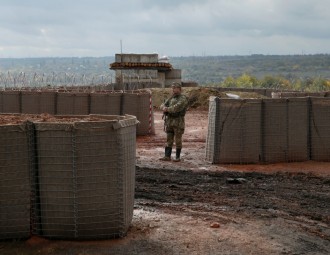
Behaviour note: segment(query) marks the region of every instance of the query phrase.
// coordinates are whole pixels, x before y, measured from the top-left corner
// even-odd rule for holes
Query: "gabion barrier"
[[[63,239],[99,239],[120,237],[125,235],[132,220],[133,212],[135,181],[135,169],[136,127],[137,121],[135,116],[110,116],[106,115],[72,116],[65,116],[47,119],[43,115],[38,118],[18,126],[0,126],[0,145],[1,175],[0,197],[1,201],[0,214],[0,239],[15,238],[27,238],[31,233],[45,237]]]
[[[55,114],[56,112],[56,92],[52,91],[22,91],[21,94],[21,113],[34,114],[39,114],[44,113]]]
[[[0,125],[0,239],[28,238],[30,234],[30,194],[31,192],[29,176],[30,163],[28,145],[28,140],[26,124]]]
[[[287,133],[288,131],[287,138],[288,143],[287,145],[288,151],[286,161],[293,162],[302,161],[306,161],[310,159],[310,151],[312,147],[310,145],[310,119],[309,121],[310,113],[310,98],[288,98],[287,101]]]
[[[215,162],[229,163],[236,162],[255,163],[259,161],[260,151],[260,131],[261,127],[260,122],[261,106],[261,102],[253,99],[247,100],[237,100],[227,99],[221,100],[218,98],[214,97],[210,102],[208,134],[207,136],[206,157],[208,161]]]
[[[21,113],[21,100],[20,91],[14,91],[8,90],[10,91],[0,91],[0,113]]]
[[[0,113],[21,113],[38,114],[45,113],[61,115],[79,115],[98,114],[121,115],[127,114],[137,116],[139,123],[137,130],[137,135],[155,134],[153,111],[150,91],[132,91],[128,92],[118,91],[89,91],[93,88],[85,88],[85,91],[76,91],[66,88],[59,91],[51,90],[53,89],[35,90],[28,89],[26,90],[8,90],[0,91]]]
[[[211,96],[209,110],[209,123],[206,148],[206,158],[209,162],[216,163],[253,163],[262,162],[266,163],[285,162],[291,162],[312,160],[321,161],[330,161],[330,123],[329,119],[330,113],[330,99],[324,98],[311,98],[265,99],[222,99]]]
[[[261,134],[262,140],[262,161],[267,163],[284,162],[306,161],[309,159],[308,150],[308,129],[309,125],[308,114],[308,98],[291,98],[289,99],[266,99],[262,100],[263,110],[261,118],[263,122],[263,129]]]
[[[284,98],[301,97],[326,97],[328,93],[329,92],[272,92],[271,95],[272,98]]]
[[[246,88],[228,87],[216,87],[214,88],[221,92],[226,92],[230,91],[235,92],[242,92],[255,93],[268,97],[272,97],[273,93],[277,91],[276,89],[257,88]]]
[[[137,128],[137,135],[152,134],[155,132],[154,126],[153,111],[151,99],[151,93],[124,93],[122,100],[122,114],[127,114],[132,115],[137,117],[141,124]]]
[[[116,115],[120,115],[121,113],[121,102],[123,93],[122,92],[118,92],[116,93],[91,93],[90,95],[91,99],[90,112],[92,114],[99,114]]]
[[[89,93],[79,92],[61,92],[57,93],[57,103],[56,114],[63,115],[86,115],[90,113],[89,108]]]
[[[140,121],[141,125],[138,125],[137,130],[137,135],[152,134],[156,133],[155,132],[154,121],[154,117],[152,103],[152,98],[151,93],[139,93],[138,96],[138,106],[137,119]]]
[[[330,98],[311,98],[310,109],[311,107],[310,114],[310,131],[311,139],[310,137],[311,143],[311,159],[317,161],[330,161],[330,102]]]
[[[137,93],[124,93],[122,97],[122,110],[121,114],[125,113],[128,114],[135,116],[139,115],[138,114],[138,110],[139,106],[138,104],[139,102]]]

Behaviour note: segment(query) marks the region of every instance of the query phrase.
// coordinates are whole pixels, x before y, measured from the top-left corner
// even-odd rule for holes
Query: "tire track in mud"
[[[266,218],[282,218],[288,222],[324,239],[330,241],[330,177],[320,177],[309,174],[299,174],[285,173],[267,174],[252,172],[248,173],[234,172],[220,172],[162,169],[143,168],[137,167],[136,172],[136,204],[152,206],[180,213],[184,213],[198,217],[211,217],[224,223],[230,221],[236,222],[240,217],[268,219]]]

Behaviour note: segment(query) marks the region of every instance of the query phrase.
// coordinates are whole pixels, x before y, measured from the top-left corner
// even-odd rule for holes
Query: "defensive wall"
[[[330,98],[314,97],[281,98],[277,99],[223,99],[216,97],[210,97],[209,111],[208,132],[206,144],[206,158],[209,162],[216,163],[232,163],[236,164],[257,163],[294,162],[311,160],[320,161],[330,161]]]
[[[0,239],[9,239],[28,238],[31,234],[49,238],[70,239],[99,239],[119,237],[125,235],[132,220],[133,212],[135,182],[136,138],[136,127],[137,121],[135,116],[113,116],[103,115],[48,117],[32,116],[32,121],[24,121],[24,117],[18,114],[2,116],[9,122],[0,124]]]
[[[123,115],[127,114],[136,116],[140,123],[137,127],[137,135],[155,134],[151,92],[145,90],[123,91],[92,91],[86,88],[82,91],[61,89],[54,90],[48,89],[39,90],[35,89],[7,90],[0,91],[0,113],[17,113],[36,114],[47,113],[55,115],[82,115],[95,114],[118,115]]]

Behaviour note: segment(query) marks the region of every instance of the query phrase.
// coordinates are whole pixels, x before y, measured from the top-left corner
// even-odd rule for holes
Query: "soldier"
[[[181,94],[182,90],[181,83],[172,83],[172,96],[163,103],[160,107],[164,114],[163,116],[164,120],[164,130],[167,135],[167,141],[165,149],[165,156],[159,159],[165,161],[171,161],[172,147],[175,139],[176,151],[176,157],[172,160],[175,162],[180,162],[180,157],[182,146],[182,136],[184,132],[185,126],[185,119],[184,119],[188,103],[187,97]]]

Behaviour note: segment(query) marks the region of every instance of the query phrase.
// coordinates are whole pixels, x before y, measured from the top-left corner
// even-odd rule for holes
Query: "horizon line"
[[[253,54],[242,54],[222,55],[195,55],[173,56],[169,56],[167,57],[174,58],[179,58],[200,57],[241,57],[266,56],[311,56],[326,55],[330,55],[330,53],[317,53],[305,54],[307,53],[299,54],[298,53],[292,54],[260,54],[254,53],[256,54],[251,53]],[[33,57],[0,57],[0,59],[32,59],[53,58],[113,58],[116,56],[114,55],[112,56],[53,56]],[[124,54],[142,54],[140,55],[147,54],[154,54],[152,53],[121,53]],[[120,53],[115,53],[118,54],[122,54]]]

